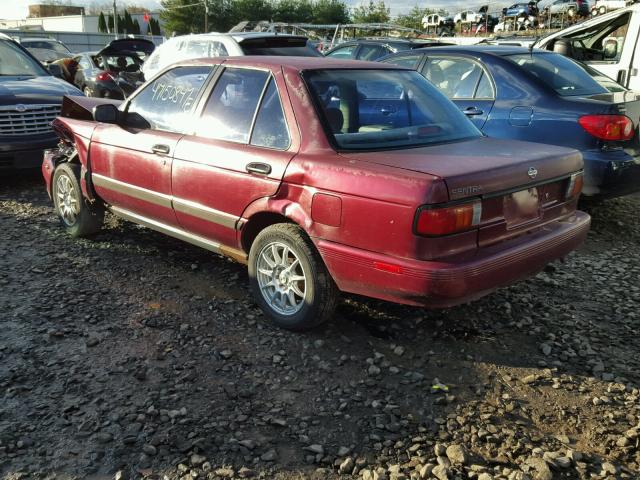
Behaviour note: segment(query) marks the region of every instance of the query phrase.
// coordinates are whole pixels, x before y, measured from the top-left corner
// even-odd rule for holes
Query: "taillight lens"
[[[103,71],[96,75],[96,79],[100,81],[109,81],[109,80],[113,81],[114,77],[112,73],[108,71]]]
[[[581,193],[583,186],[583,172],[579,172],[571,175],[568,186],[567,185],[566,198],[569,199],[577,196]]]
[[[427,206],[421,207],[418,211],[416,221],[416,233],[421,235],[434,236],[445,235],[468,230],[479,224],[481,219],[482,209],[481,202],[479,200],[468,203],[439,207],[433,207]]]
[[[631,139],[634,135],[634,126],[632,120],[623,115],[586,115],[579,118],[578,122],[588,133],[600,139],[610,141],[623,141]]]

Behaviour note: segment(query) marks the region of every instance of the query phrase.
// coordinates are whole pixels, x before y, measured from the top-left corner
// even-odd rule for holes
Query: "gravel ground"
[[[593,229],[584,248],[531,279],[469,305],[442,311],[428,311],[354,297],[345,297],[332,324],[302,335],[279,330],[267,323],[250,299],[245,267],[152,231],[110,218],[106,230],[92,240],[71,240],[57,222],[39,176],[0,178],[0,478],[161,478],[190,480],[211,478],[322,479],[456,479],[640,478],[640,368],[639,195],[593,207]]]

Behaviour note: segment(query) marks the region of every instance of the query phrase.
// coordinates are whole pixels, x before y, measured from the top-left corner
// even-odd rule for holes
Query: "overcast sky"
[[[493,7],[489,10],[496,10],[509,4],[509,0],[502,1],[496,0],[489,2],[478,0],[465,1],[463,0],[428,0],[424,1],[414,0],[385,0],[385,2],[391,9],[392,16],[399,14],[408,12],[413,6],[418,5],[423,8],[429,7],[434,8],[438,8],[442,7],[453,13],[465,9],[472,9],[488,2]],[[0,9],[0,18],[11,19],[15,19],[26,18],[28,11],[27,7],[29,4],[44,3],[33,0],[0,0],[3,5]],[[148,6],[152,10],[157,10],[160,4],[160,0],[117,0],[118,3]],[[73,5],[90,5],[91,3],[104,4],[109,0],[72,0]],[[345,0],[350,6],[357,6],[360,2],[360,0]]]

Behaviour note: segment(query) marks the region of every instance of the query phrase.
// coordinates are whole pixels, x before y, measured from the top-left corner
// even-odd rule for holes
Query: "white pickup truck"
[[[539,39],[534,43],[534,47],[554,51],[583,62],[605,75],[615,80],[620,84],[630,89],[640,91],[640,50],[638,46],[640,30],[640,4],[634,4],[628,7],[623,8],[555,32]]]

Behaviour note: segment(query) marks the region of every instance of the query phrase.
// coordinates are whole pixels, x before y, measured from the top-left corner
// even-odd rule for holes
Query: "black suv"
[[[434,46],[445,46],[453,44],[436,41],[413,39],[391,38],[368,38],[366,39],[357,39],[344,42],[326,52],[324,56],[335,58],[374,61],[384,56],[401,51]]]
[[[51,74],[61,75],[60,67],[56,65],[50,66],[48,70],[24,48],[9,37],[0,33],[0,171],[12,169],[34,168],[41,165],[43,157],[43,150],[54,147],[58,141],[58,136],[53,132],[50,123],[59,114],[63,95],[83,95],[80,91],[63,80]]]

